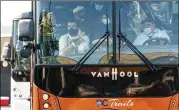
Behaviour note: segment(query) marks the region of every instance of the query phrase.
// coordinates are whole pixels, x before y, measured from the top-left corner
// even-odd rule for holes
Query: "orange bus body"
[[[140,96],[118,97],[104,97],[99,97],[88,98],[84,97],[69,97],[54,95],[54,94],[42,89],[35,83],[34,78],[36,74],[42,74],[37,72],[35,66],[40,66],[35,64],[35,57],[37,56],[32,56],[31,63],[32,61],[31,68],[31,78],[32,102],[32,110],[179,110],[179,96],[178,89],[176,92],[176,90],[168,96],[149,96],[151,97]],[[117,64],[120,64],[124,66],[116,66],[117,69],[121,71],[126,72],[130,71],[133,72],[137,72],[150,71],[148,67],[147,66],[143,66],[133,67],[125,66],[125,64],[143,64],[143,59],[142,61],[140,57],[135,54],[131,54],[120,53],[120,61],[119,59],[119,55],[117,52],[116,56]],[[161,57],[166,57],[171,56],[177,58],[178,58],[178,53],[172,52],[168,52],[169,48],[167,51],[163,52],[153,52],[151,53],[150,51],[143,54],[149,61],[151,61]],[[61,67],[62,67],[60,64],[74,65],[78,63],[79,62],[69,58],[59,56],[54,58],[58,63],[60,63],[56,66],[59,67],[54,73],[50,71],[49,74],[56,74],[55,72],[59,73],[60,75]],[[112,57],[113,53],[107,53],[107,55],[101,56],[97,64],[109,64],[111,58],[108,59],[108,57]],[[49,64],[38,63],[41,67],[39,68],[49,68],[53,71],[50,67],[54,66],[49,63]],[[97,72],[100,71],[108,71],[110,67],[107,67],[103,69],[94,68],[90,69]],[[179,73],[179,65],[175,65],[170,68],[177,68]],[[157,93],[164,92],[162,89],[158,91],[157,92]],[[55,84],[56,89],[61,87],[56,86],[60,84]],[[44,99],[44,95],[49,97],[46,99]],[[92,67],[86,67],[87,70],[91,68]],[[62,6],[59,5],[59,6],[60,7],[56,6],[57,9]],[[179,76],[175,79],[179,80]],[[48,61],[52,60],[51,61],[53,62],[53,58]],[[163,68],[162,66],[160,67],[159,65],[159,68]],[[156,79],[159,80],[158,76]],[[152,84],[149,80],[150,84],[148,85]],[[46,37],[48,36],[44,36],[42,37]],[[124,81],[124,83],[128,83],[126,82]],[[129,85],[134,83],[130,83]],[[84,79],[87,80],[88,82],[88,79]],[[167,67],[166,64],[165,67]],[[95,83],[97,82],[92,82]],[[63,88],[62,86],[61,89]]]
[[[50,108],[47,110],[178,110],[178,103],[179,105],[178,99],[179,95],[177,94],[173,96],[168,97],[154,98],[116,98],[118,97],[114,98],[65,98],[57,97],[40,89],[34,84],[33,85],[33,91],[34,95],[33,100],[33,110],[44,110],[43,105],[44,103],[48,103],[50,104]],[[105,100],[111,100],[110,102],[106,102],[104,103],[108,105],[104,108],[105,107],[97,107],[96,104],[96,100],[101,100],[107,99]],[[44,93],[49,95],[49,99],[47,101],[43,101],[42,96]],[[131,101],[130,102],[130,103],[127,102]],[[113,102],[114,101],[116,102]],[[122,103],[124,104],[121,104]]]

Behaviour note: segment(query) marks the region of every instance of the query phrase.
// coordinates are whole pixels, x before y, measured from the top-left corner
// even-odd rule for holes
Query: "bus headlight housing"
[[[8,62],[7,61],[3,61],[3,67],[7,67],[8,66]]]
[[[39,93],[40,99],[41,100],[40,103],[41,109],[39,110],[45,110],[43,109],[48,110],[61,110],[60,107],[59,103],[58,102],[58,97],[57,99],[55,95],[54,97],[54,95],[47,92],[39,89]]]
[[[172,97],[170,104],[169,110],[176,110],[176,109],[178,105],[178,95],[176,95]]]
[[[47,109],[51,106],[47,103],[44,103],[43,107],[46,109]]]
[[[42,95],[43,100],[48,100],[49,99],[49,95],[47,94],[43,94],[43,97]]]

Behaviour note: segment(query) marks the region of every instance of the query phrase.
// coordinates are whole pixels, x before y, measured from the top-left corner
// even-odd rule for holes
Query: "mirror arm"
[[[13,61],[10,59],[5,59],[3,60],[7,61],[11,63]]]

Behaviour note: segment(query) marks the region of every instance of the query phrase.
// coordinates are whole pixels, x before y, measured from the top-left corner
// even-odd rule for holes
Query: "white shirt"
[[[152,34],[151,38],[167,38],[170,42],[170,39],[166,31],[165,30],[155,29],[153,33]],[[140,36],[136,36],[138,37],[134,40],[133,44],[136,45],[143,45],[143,44],[146,40],[150,39],[149,36],[147,36],[144,32],[140,34],[138,35]]]
[[[64,54],[60,51],[62,50],[70,45],[70,41],[72,40],[70,40],[72,37],[69,33],[66,34],[60,37],[59,42],[59,55],[60,55]],[[84,36],[83,40],[84,38],[84,42],[78,45],[77,44],[77,49],[78,53],[82,53],[86,52],[89,48],[89,37],[88,36]],[[74,50],[70,52],[70,54],[74,54],[75,52],[75,48]],[[75,36],[74,37],[78,37],[76,36]]]

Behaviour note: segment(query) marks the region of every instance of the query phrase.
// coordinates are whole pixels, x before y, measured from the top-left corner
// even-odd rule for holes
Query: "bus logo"
[[[101,100],[96,100],[96,106],[99,107],[106,107],[107,106],[112,108],[115,107],[123,107],[121,106],[126,107],[130,107],[134,106],[134,102],[131,100],[120,101],[119,99],[112,99],[106,100],[108,99],[105,99]]]
[[[111,71],[112,76],[112,80],[117,80],[118,76],[123,77],[127,76],[128,77],[138,77],[138,73],[136,72],[132,72],[130,71],[126,72],[120,71],[122,72],[118,72],[117,68],[112,68],[112,73]],[[102,72],[104,73],[98,72],[91,72],[92,76],[95,77],[110,77],[110,72]]]
[[[109,101],[105,99],[103,100],[96,100],[96,104],[98,107],[101,106],[108,106],[105,102]]]

